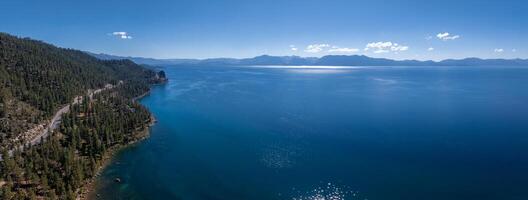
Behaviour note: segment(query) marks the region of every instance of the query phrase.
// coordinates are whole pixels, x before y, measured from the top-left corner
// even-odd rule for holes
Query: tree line
[[[147,92],[151,84],[167,81],[164,72],[156,72],[127,60],[99,60],[82,51],[61,48],[28,38],[20,38],[0,32],[0,152],[3,158],[0,162],[0,199],[74,199],[79,188],[94,176],[107,154],[117,148],[144,137],[151,118],[149,111],[132,99]],[[28,142],[15,139],[26,131],[48,121],[60,107],[70,104],[75,96],[86,95],[89,89],[103,88],[107,84],[119,85],[118,87],[95,94],[92,98],[84,97],[82,103],[70,105],[70,112],[64,114],[59,128],[53,132],[39,144],[32,146],[27,146],[22,150],[14,151],[12,156],[5,156],[13,147],[26,144]]]
[[[47,120],[63,105],[70,103],[75,96],[86,94],[87,89],[96,89],[101,88],[108,84],[115,84],[121,81],[129,81],[140,82],[144,84],[135,84],[127,87],[141,86],[137,90],[145,90],[149,83],[153,83],[160,80],[157,73],[152,70],[147,69],[128,60],[113,60],[103,61],[93,57],[84,52],[78,50],[59,48],[49,44],[27,38],[20,38],[0,32],[0,146],[13,145],[13,138]]]
[[[71,105],[71,112],[64,114],[60,128],[38,145],[26,147],[25,151],[16,151],[12,157],[6,157],[0,164],[0,174],[5,183],[1,188],[0,193],[1,199],[35,199],[42,197],[49,199],[75,199],[79,188],[96,175],[97,170],[103,163],[105,155],[119,147],[138,140],[146,136],[146,132],[151,119],[149,111],[137,102],[132,101],[123,94],[127,90],[117,88],[94,95],[92,101],[84,101],[80,104]],[[7,151],[4,150],[3,155],[7,155]]]

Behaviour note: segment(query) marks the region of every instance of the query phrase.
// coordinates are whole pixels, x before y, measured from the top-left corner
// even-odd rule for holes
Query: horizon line
[[[528,60],[528,58],[522,58],[518,57],[514,58],[499,58],[501,57],[493,58],[484,58],[473,56],[474,57],[452,58],[448,58],[439,60],[429,59],[425,60],[415,59],[395,59],[383,57],[374,57],[363,54],[352,54],[348,55],[344,54],[331,54],[319,56],[311,56],[287,55],[277,55],[263,54],[250,57],[220,57],[198,58],[161,58],[140,56],[120,55],[111,54],[105,53],[93,53],[95,52],[80,50],[86,52],[90,54],[102,55],[118,57],[129,58],[151,59],[156,60],[197,60],[199,61],[215,59],[238,59],[236,60],[245,59],[250,59],[259,57],[263,56],[278,57],[290,57],[307,58],[311,58],[320,59],[324,57],[331,56],[361,56],[376,59],[385,59],[393,61],[408,61],[431,62],[440,62],[448,60],[462,60],[469,59],[492,60]]]

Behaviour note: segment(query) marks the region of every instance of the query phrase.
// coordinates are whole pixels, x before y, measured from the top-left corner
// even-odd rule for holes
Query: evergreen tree
[[[0,189],[0,199],[76,199],[75,191],[89,179],[94,177],[103,160],[104,155],[113,150],[129,143],[143,138],[151,117],[147,109],[135,102],[134,98],[149,91],[149,84],[160,82],[160,77],[165,77],[164,72],[157,73],[125,60],[102,61],[94,58],[81,51],[58,48],[38,41],[17,38],[0,32],[0,119],[8,121],[0,124],[0,135],[0,146],[2,157],[0,164],[0,178],[6,182]],[[66,105],[70,105],[70,111],[62,116],[60,127],[52,132],[37,145],[25,147],[23,151],[14,151],[10,157],[8,150],[16,146],[25,145],[24,141],[15,144],[9,142],[21,133],[51,117],[59,108]],[[86,95],[90,89],[101,88],[110,83],[116,87],[90,96]],[[71,103],[76,96],[83,96],[81,103]]]

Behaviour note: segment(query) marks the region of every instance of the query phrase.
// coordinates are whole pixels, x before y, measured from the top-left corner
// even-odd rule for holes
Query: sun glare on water
[[[302,193],[296,197],[292,198],[292,200],[343,200],[347,199],[358,200],[369,200],[365,198],[361,198],[358,191],[347,190],[337,186],[331,183],[327,183],[326,186],[317,187],[316,189],[310,190]]]
[[[248,66],[250,67],[257,68],[261,68],[280,69],[358,69],[363,68],[365,67],[355,66],[292,66],[274,65],[270,65],[266,66]]]

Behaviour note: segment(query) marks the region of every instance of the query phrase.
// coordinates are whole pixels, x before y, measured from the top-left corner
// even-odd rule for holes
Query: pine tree
[[[145,129],[150,119],[150,113],[138,103],[133,102],[132,98],[149,91],[149,84],[154,83],[155,72],[148,70],[129,61],[101,61],[78,51],[57,48],[40,42],[17,38],[0,33],[0,118],[12,112],[11,107],[22,107],[28,109],[16,116],[8,115],[12,125],[4,127],[0,126],[0,131],[7,130],[5,136],[0,137],[0,144],[5,141],[44,119],[49,119],[60,106],[70,104],[70,112],[63,115],[59,129],[53,131],[37,145],[27,146],[23,152],[14,151],[13,156],[4,156],[0,164],[1,178],[7,183],[1,188],[0,199],[33,199],[36,194],[43,194],[46,199],[74,199],[76,190],[89,178],[94,177],[105,153],[117,146],[139,139],[136,130]],[[118,87],[92,96],[92,100],[86,94],[87,89],[100,88],[109,83],[117,84],[121,79],[124,83]],[[73,105],[70,100],[79,95],[84,95],[83,102]],[[2,155],[8,155],[7,147],[2,146]],[[5,106],[7,102],[17,106]],[[17,58],[15,62],[11,62],[13,58]]]

